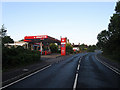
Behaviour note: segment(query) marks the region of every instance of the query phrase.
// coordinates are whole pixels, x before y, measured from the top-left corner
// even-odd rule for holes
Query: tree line
[[[112,17],[111,16],[110,22],[108,26],[108,30],[104,30],[100,32],[97,36],[98,41],[96,45],[97,45],[97,47],[103,51],[103,54],[111,58],[112,59],[118,60],[119,62],[120,56],[120,1],[119,1],[116,3],[115,12]]]

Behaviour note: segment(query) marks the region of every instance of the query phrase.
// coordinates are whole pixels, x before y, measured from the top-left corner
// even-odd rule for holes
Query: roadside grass
[[[106,57],[108,61],[109,60],[113,62],[118,63],[120,64],[120,60],[115,59],[112,55],[107,55],[102,53],[101,55],[105,57],[105,59]]]

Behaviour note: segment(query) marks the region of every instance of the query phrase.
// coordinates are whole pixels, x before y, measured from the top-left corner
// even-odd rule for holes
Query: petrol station
[[[65,55],[66,53],[66,38],[61,38],[61,41],[52,37],[51,37],[47,35],[39,35],[37,36],[25,36],[24,38],[24,42],[28,42],[28,47],[32,50],[37,50],[41,52],[41,56],[43,54],[48,55],[46,54],[51,54],[50,48],[49,45],[51,43],[56,43],[59,47],[60,45],[59,49],[61,46],[61,55]]]

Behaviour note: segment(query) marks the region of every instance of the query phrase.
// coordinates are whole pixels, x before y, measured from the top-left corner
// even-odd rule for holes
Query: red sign
[[[61,55],[66,55],[66,38],[61,38]]]
[[[28,39],[38,39],[43,40],[49,37],[46,35],[40,35],[38,36],[26,36],[24,37],[24,41],[29,42],[30,40]]]

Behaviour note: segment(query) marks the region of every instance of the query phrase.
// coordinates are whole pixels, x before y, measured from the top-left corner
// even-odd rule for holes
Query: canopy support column
[[[40,46],[41,54],[42,56],[42,42],[40,42]]]

